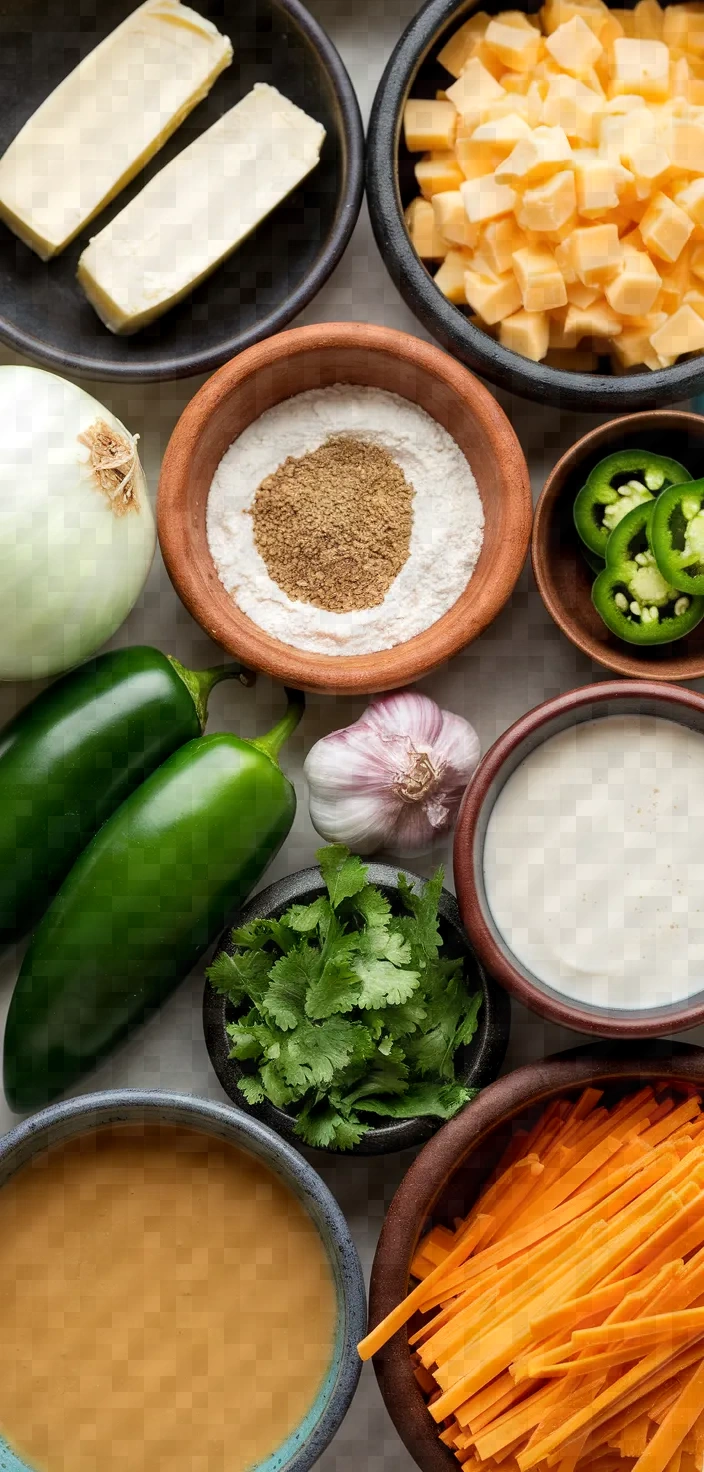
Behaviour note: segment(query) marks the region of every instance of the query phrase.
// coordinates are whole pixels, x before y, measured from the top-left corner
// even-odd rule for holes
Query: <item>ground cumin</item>
[[[414,492],[394,458],[383,447],[346,436],[335,436],[314,451],[299,458],[290,457],[258,487],[251,510],[256,545],[270,576],[289,597],[339,613],[379,606],[409,556]]]

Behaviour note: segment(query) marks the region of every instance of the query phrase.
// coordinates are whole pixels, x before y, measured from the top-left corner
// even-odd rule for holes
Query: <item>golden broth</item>
[[[319,1234],[298,1200],[267,1168],[236,1147],[186,1128],[129,1125],[110,1127],[53,1148],[24,1167],[0,1190],[0,1434],[38,1472],[241,1472],[268,1457],[300,1423],[314,1401],[332,1359],[336,1306],[331,1270]]]

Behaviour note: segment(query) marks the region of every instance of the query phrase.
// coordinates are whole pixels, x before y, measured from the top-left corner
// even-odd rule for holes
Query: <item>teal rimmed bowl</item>
[[[319,1231],[332,1271],[337,1296],[337,1317],[332,1363],[314,1404],[301,1424],[278,1450],[251,1472],[307,1472],[324,1452],[344,1417],[355,1393],[362,1365],[355,1347],[366,1331],[366,1297],[359,1259],[344,1216],[332,1195],[313,1167],[268,1127],[230,1107],[188,1096],[162,1092],[121,1090],[90,1094],[51,1106],[23,1122],[0,1140],[0,1189],[17,1170],[52,1146],[105,1126],[121,1123],[173,1124],[205,1133],[239,1147],[259,1159],[295,1194]],[[0,1472],[37,1472],[20,1459],[0,1437]]]

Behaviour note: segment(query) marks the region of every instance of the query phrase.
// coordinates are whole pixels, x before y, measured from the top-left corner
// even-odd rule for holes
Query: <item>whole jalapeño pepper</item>
[[[0,732],[0,943],[9,943],[28,929],[42,913],[77,858],[99,827],[134,789],[177,748],[201,734],[206,724],[208,692],[221,679],[235,675],[247,683],[253,682],[239,664],[200,672],[191,671],[152,647],[132,647],[102,654],[49,686]]]
[[[279,767],[277,752],[298,723],[304,708],[304,697],[290,691],[287,715],[266,736],[250,741],[225,733],[202,736],[180,748],[108,819],[79,858],[32,938],[12,997],[5,1034],[4,1073],[6,1097],[15,1111],[32,1110],[73,1085],[175,989],[261,876],[290,831],[296,808],[295,791]]]

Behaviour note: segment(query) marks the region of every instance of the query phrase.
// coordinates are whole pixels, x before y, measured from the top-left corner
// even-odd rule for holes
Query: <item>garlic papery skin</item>
[[[432,699],[414,690],[404,690],[375,698],[357,722],[318,741],[308,754],[303,771],[309,787],[309,811],[315,829],[326,841],[343,843],[358,854],[370,854],[384,848],[400,854],[420,854],[453,827],[463,793],[478,763],[481,750],[476,732],[465,719],[440,708]]]

